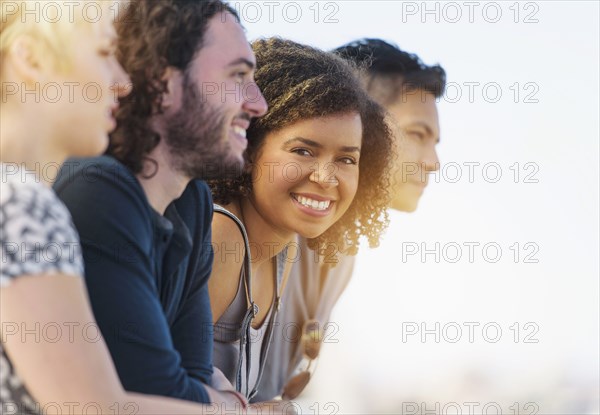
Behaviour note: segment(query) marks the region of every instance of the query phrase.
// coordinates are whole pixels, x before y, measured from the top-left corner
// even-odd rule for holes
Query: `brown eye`
[[[343,163],[349,165],[355,165],[359,163],[354,159],[355,158],[350,157],[345,157],[338,159]]]
[[[312,153],[308,150],[304,148],[295,148],[291,150],[291,152],[302,156],[312,156]]]
[[[236,82],[243,83],[244,83],[248,75],[248,72],[244,71],[239,71],[241,72],[236,72],[234,75],[235,80],[236,78]]]

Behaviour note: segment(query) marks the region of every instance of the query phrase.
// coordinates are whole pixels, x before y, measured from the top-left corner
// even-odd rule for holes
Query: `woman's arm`
[[[243,237],[236,223],[228,217],[222,214],[215,212],[212,223],[212,242],[214,253],[214,257],[211,276],[208,282],[208,287],[213,318],[213,322],[216,323],[235,298],[240,281],[240,275],[243,264],[246,251]]]
[[[69,410],[75,413],[82,411],[84,407],[97,409],[99,413],[187,414],[214,413],[214,407],[167,398],[126,393],[122,387],[109,353],[93,317],[82,278],[66,275],[48,275],[22,276],[13,280],[10,285],[0,289],[0,319],[3,343],[7,354],[31,395],[36,399],[41,408],[58,405],[63,410]],[[232,393],[221,393],[207,387],[211,400],[234,410],[236,402],[241,407],[237,398]]]

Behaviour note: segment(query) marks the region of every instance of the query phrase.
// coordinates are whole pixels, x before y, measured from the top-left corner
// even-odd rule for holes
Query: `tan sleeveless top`
[[[254,329],[251,324],[258,311],[258,307],[252,299],[250,250],[248,237],[244,226],[240,219],[231,212],[218,205],[214,205],[214,213],[226,215],[237,224],[244,239],[246,253],[240,274],[238,288],[233,301],[214,325],[214,366],[220,369],[235,387],[238,392],[242,393],[249,399],[255,395],[264,369],[279,307],[280,300],[278,296],[287,256],[287,247],[276,256],[275,288],[274,294],[269,311],[260,327]]]
[[[296,374],[303,357],[303,351],[301,345],[301,336],[292,334],[299,332],[306,321],[313,319],[319,322],[320,328],[325,329],[331,324],[330,329],[335,330],[335,323],[330,321],[331,312],[350,281],[354,266],[355,256],[341,256],[336,267],[329,268],[324,287],[320,287],[320,277],[323,260],[315,251],[309,248],[307,239],[299,237],[297,242],[300,250],[298,256],[299,260],[293,262],[286,286],[282,298],[282,307],[276,318],[276,325],[277,329],[270,343],[269,354],[266,360],[264,372],[261,378],[258,391],[251,402],[258,402],[271,400],[282,394],[285,384]],[[286,331],[288,327],[295,328],[299,331]]]

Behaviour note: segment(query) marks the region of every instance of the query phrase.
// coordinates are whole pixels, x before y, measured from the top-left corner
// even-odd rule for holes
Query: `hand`
[[[248,410],[248,401],[243,395],[237,392],[233,386],[220,369],[214,366],[211,379],[212,387],[207,389],[212,403],[220,406],[221,412],[227,412],[232,409],[234,413],[246,413]],[[255,410],[250,410],[248,414],[254,414]]]
[[[212,407],[217,409],[217,413],[245,413],[248,409],[248,402],[243,395],[233,390],[218,391],[213,388],[207,386],[206,389],[209,396]]]
[[[235,389],[228,379],[225,376],[221,370],[214,366],[213,370],[213,374],[211,380],[211,386],[215,389],[221,391],[235,390]]]

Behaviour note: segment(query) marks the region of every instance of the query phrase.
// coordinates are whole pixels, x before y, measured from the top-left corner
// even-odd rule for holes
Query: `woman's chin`
[[[297,233],[301,236],[306,239],[313,239],[318,237],[322,235],[328,228],[324,229],[309,229],[303,228],[305,229],[297,230],[299,231]]]
[[[72,157],[93,157],[101,155],[105,152],[108,147],[109,141],[107,134],[102,133],[97,136],[93,138],[89,138],[86,145],[81,145],[76,148],[70,155]],[[86,144],[82,142],[81,144]]]

